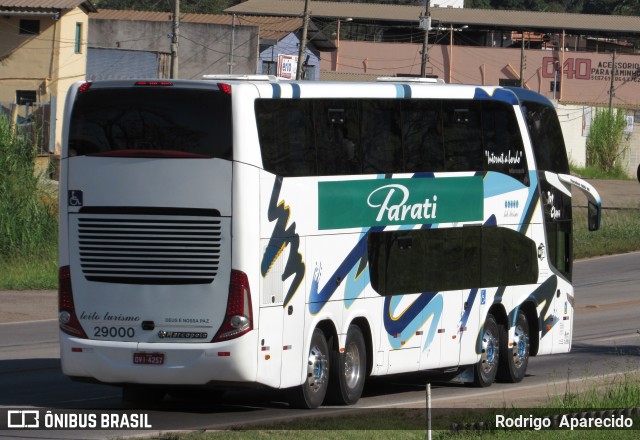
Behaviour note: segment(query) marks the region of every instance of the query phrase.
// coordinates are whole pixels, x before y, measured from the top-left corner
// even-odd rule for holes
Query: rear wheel
[[[500,348],[500,365],[498,375],[498,379],[505,382],[515,383],[522,381],[525,376],[529,358],[530,350],[529,324],[525,315],[522,311],[518,311],[514,333],[513,345],[509,347],[510,343],[507,330],[502,327],[501,343]]]
[[[316,328],[313,333],[306,364],[306,378],[303,384],[292,389],[290,401],[291,405],[298,408],[311,409],[319,407],[323,402],[327,392],[329,380],[329,351],[327,342],[324,334],[321,329]]]
[[[365,381],[367,360],[366,347],[363,334],[360,328],[355,325],[351,325],[348,330],[346,339],[344,352],[340,353],[334,353],[334,362],[332,371],[331,386],[331,400],[338,404],[349,405],[355,404],[359,399],[362,393]]]
[[[500,354],[500,331],[493,315],[488,314],[485,321],[482,331],[481,340],[481,358],[475,367],[474,385],[481,387],[489,387],[495,380],[498,370]]]

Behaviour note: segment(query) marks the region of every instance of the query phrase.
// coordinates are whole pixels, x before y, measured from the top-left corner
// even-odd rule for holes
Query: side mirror
[[[599,229],[601,221],[601,211],[595,203],[589,201],[588,206],[588,227],[589,231],[595,231]]]
[[[583,192],[583,194],[587,197],[588,203],[588,231],[594,231],[600,229],[602,210],[602,201],[596,189],[589,183],[577,177],[564,174],[558,174],[558,178],[563,182],[567,183]]]

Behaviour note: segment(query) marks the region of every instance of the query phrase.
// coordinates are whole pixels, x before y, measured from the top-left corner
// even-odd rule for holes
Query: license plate
[[[133,363],[140,365],[163,365],[165,357],[164,353],[137,352],[133,354]]]

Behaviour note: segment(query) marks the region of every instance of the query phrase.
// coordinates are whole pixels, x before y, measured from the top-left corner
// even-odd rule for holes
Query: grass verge
[[[30,290],[53,289],[57,289],[57,273],[58,269],[57,254],[57,249],[54,248],[47,251],[36,253],[26,256],[19,256],[14,258],[4,257],[0,257],[0,266],[3,270],[0,274],[0,290]]]
[[[571,172],[574,174],[586,179],[620,180],[629,180],[629,177],[624,170],[620,167],[615,168],[608,172],[604,172],[599,168],[594,166],[582,167],[578,167],[571,164]]]
[[[610,255],[640,250],[640,210],[634,209],[615,210],[611,209],[605,210],[602,217],[601,230],[594,232],[589,232],[586,227],[587,221],[587,213],[585,208],[574,208],[573,212],[574,218],[574,258],[578,259],[604,255]]]

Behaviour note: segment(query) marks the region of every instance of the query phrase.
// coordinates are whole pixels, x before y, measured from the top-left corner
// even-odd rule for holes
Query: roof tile
[[[605,32],[623,34],[640,34],[640,16],[604,15],[503,10],[458,8],[442,8],[432,7],[430,10],[433,21],[445,25],[464,25],[491,28],[536,30],[540,31],[549,30],[588,31],[592,33]],[[352,3],[340,2],[312,1],[309,8],[312,17],[333,18],[350,18],[364,20],[418,22],[420,15],[424,13],[424,6],[413,6],[389,4]],[[224,12],[249,15],[259,15],[299,16],[303,15],[304,0],[248,0],[235,6],[228,8]]]

